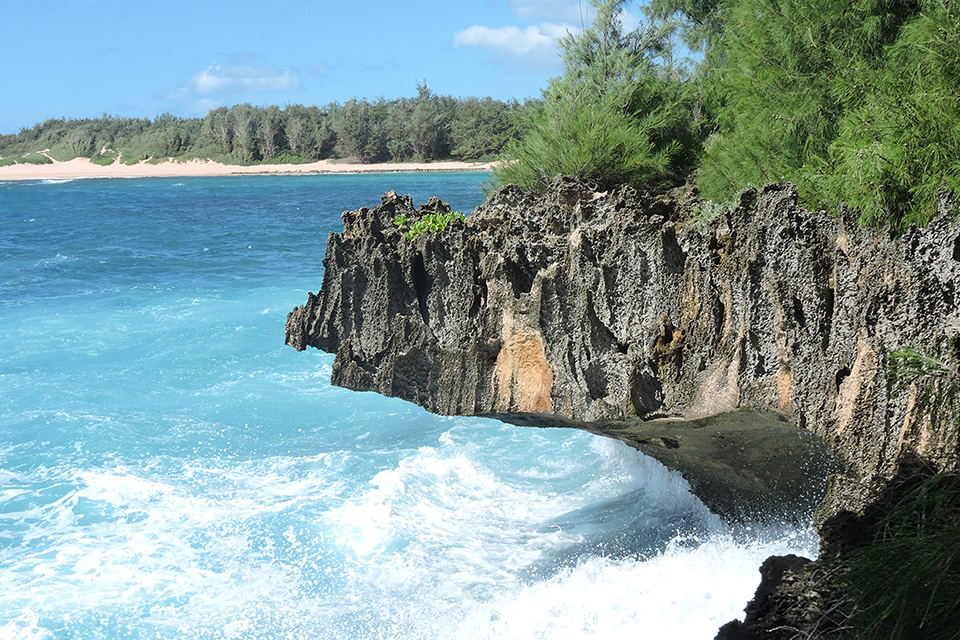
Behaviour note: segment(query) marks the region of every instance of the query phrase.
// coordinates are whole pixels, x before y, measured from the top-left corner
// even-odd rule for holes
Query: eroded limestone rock
[[[956,348],[960,324],[956,291],[960,276],[960,231],[948,221],[945,204],[932,224],[895,239],[846,219],[802,209],[794,186],[771,186],[742,193],[734,208],[703,224],[694,221],[702,203],[695,199],[652,198],[627,187],[603,193],[560,177],[544,196],[534,197],[508,185],[497,192],[468,219],[451,223],[444,232],[408,240],[392,223],[398,213],[410,219],[450,209],[436,198],[416,209],[409,197],[386,193],[380,207],[344,213],[344,233],[329,236],[322,289],[287,317],[287,343],[301,350],[310,345],[335,354],[333,384],[400,397],[442,414],[492,415],[519,422],[534,414],[585,422],[673,417],[697,418],[745,408],[778,412],[793,424],[821,436],[852,473],[834,484],[824,518],[841,509],[858,510],[877,493],[904,452],[916,452],[944,467],[955,462],[955,432],[913,406],[911,389],[894,388],[885,371],[889,352],[908,345],[943,352]]]

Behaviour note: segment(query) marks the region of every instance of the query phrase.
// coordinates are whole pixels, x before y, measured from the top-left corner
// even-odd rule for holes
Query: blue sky
[[[184,117],[203,115],[212,107],[247,102],[257,105],[324,104],[362,98],[414,96],[417,82],[423,80],[439,95],[490,96],[501,99],[535,97],[560,70],[555,38],[583,26],[586,0],[449,0],[400,1],[370,0],[0,0],[0,23],[5,25],[0,65],[0,83],[6,95],[0,103],[0,133],[15,133],[47,118],[98,117],[103,114],[152,118],[166,111]]]

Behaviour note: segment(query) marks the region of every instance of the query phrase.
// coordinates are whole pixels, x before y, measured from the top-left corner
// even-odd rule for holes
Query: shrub
[[[939,474],[911,482],[898,500],[887,509],[877,528],[877,538],[870,544],[838,558],[843,569],[834,580],[848,593],[849,637],[858,639],[895,640],[918,638],[926,640],[952,640],[960,637],[960,475]]]
[[[683,81],[683,74],[672,63],[669,24],[643,26],[626,34],[620,21],[624,0],[593,0],[597,19],[581,35],[569,35],[561,40],[565,70],[562,77],[551,82],[542,103],[528,119],[526,131],[519,140],[508,145],[494,174],[500,183],[513,182],[529,190],[544,191],[557,174],[571,175],[602,187],[619,183],[629,183],[652,190],[681,183],[693,166],[699,150],[700,140],[690,84]]]
[[[92,162],[97,165],[106,166],[112,165],[115,161],[118,155],[116,152],[110,151],[106,151],[108,152],[94,154],[91,158]]]
[[[51,164],[54,162],[48,156],[41,153],[33,153],[17,159],[17,162],[23,164],[27,164],[40,165]]]
[[[808,206],[834,209],[843,204],[859,213],[862,224],[888,225],[898,232],[913,223],[924,224],[935,212],[937,191],[960,189],[960,105],[956,89],[960,82],[960,0],[797,0],[791,3],[768,0],[730,0],[721,3],[722,30],[703,68],[718,131],[709,140],[697,180],[704,197],[721,200],[750,183],[794,181]]]

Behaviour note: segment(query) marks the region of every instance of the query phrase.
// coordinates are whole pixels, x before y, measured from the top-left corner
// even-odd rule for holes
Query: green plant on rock
[[[728,214],[733,211],[737,204],[733,200],[722,202],[717,202],[705,200],[699,203],[692,211],[692,221],[696,228],[701,230],[707,226],[712,221],[722,214]]]
[[[936,417],[953,413],[955,423],[960,427],[960,413],[956,412],[956,402],[960,394],[960,371],[945,358],[931,356],[915,348],[909,347],[891,352],[888,375],[896,385],[916,385],[916,404]]]
[[[848,632],[844,637],[866,640],[955,640],[960,637],[960,475],[941,473],[922,479],[914,479],[895,503],[887,508],[877,527],[876,539],[872,543],[841,556],[839,560],[843,569],[834,579],[848,595]]]
[[[960,477],[955,470],[936,472],[936,468],[920,458],[903,457],[898,473],[875,502],[859,517],[862,530],[862,545],[827,561],[829,572],[826,586],[837,589],[838,599],[834,605],[845,617],[841,626],[842,637],[857,640],[960,640]],[[915,388],[917,406],[932,416],[946,416],[960,425],[955,402],[960,386],[960,374],[949,358],[932,356],[917,348],[907,347],[889,353],[887,374],[895,390],[909,384]]]
[[[447,213],[438,213],[426,214],[417,221],[412,223],[404,235],[411,241],[415,240],[424,233],[429,232],[438,233],[444,231],[450,222],[455,220],[464,221],[466,216],[461,212],[454,211]],[[402,232],[408,221],[406,214],[399,214],[393,219],[393,224]]]

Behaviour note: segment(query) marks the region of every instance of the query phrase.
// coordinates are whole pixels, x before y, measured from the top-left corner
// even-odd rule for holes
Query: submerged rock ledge
[[[822,440],[809,431],[797,429],[778,413],[747,409],[691,420],[662,419],[647,421],[636,418],[595,422],[558,421],[554,416],[529,415],[505,417],[505,421],[525,426],[569,426],[619,440],[679,472],[688,482],[693,493],[714,513],[731,522],[771,520],[807,523],[826,493],[828,474],[843,472],[842,464],[829,451]]]

